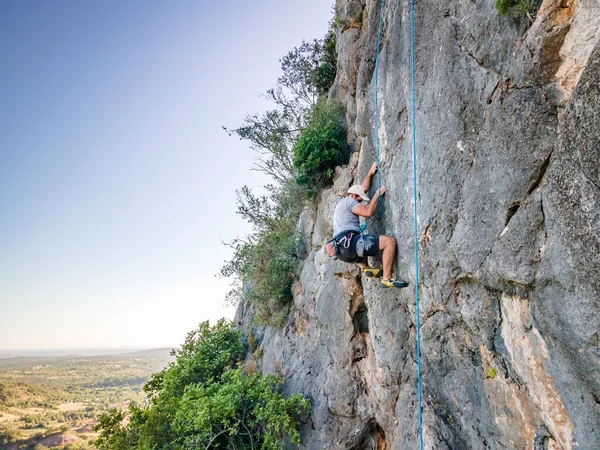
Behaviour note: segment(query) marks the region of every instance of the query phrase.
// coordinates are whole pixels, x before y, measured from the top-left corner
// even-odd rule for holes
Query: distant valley
[[[47,448],[71,450],[94,449],[93,442],[96,436],[92,429],[100,414],[114,408],[126,408],[130,402],[145,403],[145,398],[142,388],[151,375],[163,369],[172,359],[169,349],[165,348],[122,353],[98,355],[26,356],[0,357],[0,450],[15,450],[28,449],[43,450]]]

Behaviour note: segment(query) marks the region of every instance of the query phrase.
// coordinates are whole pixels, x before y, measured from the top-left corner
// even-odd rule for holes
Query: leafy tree
[[[241,333],[233,329],[231,324],[222,320],[212,327],[206,321],[189,334],[181,350],[175,352],[176,361],[154,376],[144,388],[150,397],[150,405],[144,407],[131,403],[128,413],[117,410],[102,415],[95,430],[100,432],[95,445],[101,450],[152,450],[157,449],[172,450],[195,449],[259,449],[272,450],[281,449],[286,439],[299,444],[296,415],[309,408],[307,401],[297,394],[287,398],[281,392],[282,379],[273,375],[245,374],[239,367],[242,360],[243,346]]]
[[[220,377],[227,368],[232,367],[241,360],[243,353],[242,335],[240,331],[235,330],[224,319],[220,319],[214,326],[210,326],[208,321],[201,323],[198,329],[189,332],[180,350],[175,350],[171,353],[176,357],[176,361],[172,363],[162,371],[152,376],[151,380],[144,386],[144,390],[151,398],[170,397],[180,397],[183,393],[186,386],[196,383],[205,383],[213,380],[218,381]]]
[[[300,240],[296,232],[296,225],[306,197],[301,188],[293,181],[289,181],[282,186],[270,185],[268,195],[256,196],[245,186],[238,194],[238,213],[248,220],[253,226],[253,232],[245,239],[238,238],[229,244],[234,250],[234,257],[222,267],[220,275],[234,278],[233,288],[228,295],[231,303],[236,303],[241,296],[243,286],[247,286],[246,297],[256,308],[256,318],[263,323],[276,326],[283,322],[292,299],[291,287],[296,275]]]
[[[129,439],[127,431],[123,424],[125,420],[125,414],[120,410],[114,409],[106,414],[102,414],[99,418],[99,423],[94,427],[94,431],[98,431],[99,435],[96,444],[100,449],[125,449],[129,444]]]
[[[274,181],[280,184],[294,177],[293,158],[292,148],[304,125],[304,119],[302,115],[297,115],[295,110],[290,105],[284,105],[280,108],[268,111],[263,114],[247,115],[244,120],[245,124],[234,130],[225,129],[230,135],[237,134],[241,139],[250,140],[251,148],[257,152],[258,156],[254,169],[262,172],[272,177]],[[269,90],[266,95],[274,102],[284,102],[284,94],[280,91]]]
[[[291,287],[295,277],[299,261],[298,252],[299,238],[296,232],[296,223],[308,197],[306,188],[296,183],[303,180],[307,183],[319,178],[319,187],[331,179],[330,164],[342,162],[343,158],[337,158],[331,145],[322,153],[314,152],[313,145],[330,144],[324,134],[331,132],[338,133],[337,128],[317,123],[324,119],[331,121],[329,113],[338,109],[326,107],[325,98],[335,78],[337,60],[335,35],[331,29],[323,40],[305,41],[281,59],[282,74],[278,79],[276,87],[267,91],[266,96],[275,107],[264,114],[247,115],[241,127],[226,131],[250,142],[251,147],[259,156],[254,168],[270,176],[274,182],[264,187],[269,194],[257,196],[246,186],[238,191],[238,213],[252,224],[253,232],[245,238],[237,238],[228,244],[235,251],[232,259],[226,262],[219,274],[226,277],[234,277],[232,289],[226,298],[234,304],[241,298],[242,288],[246,287],[246,297],[256,308],[258,320],[269,325],[281,325],[286,317],[292,298]],[[321,177],[316,173],[321,169],[328,175]],[[337,134],[329,140],[337,142]],[[296,150],[301,141],[301,150]],[[298,162],[298,153],[302,161]]]
[[[225,449],[255,449],[276,450],[285,448],[284,444],[287,435],[294,444],[300,444],[300,437],[296,427],[294,416],[308,409],[308,402],[298,394],[286,399],[279,393],[282,382],[280,378],[273,375],[264,376],[257,374],[247,375],[240,369],[225,372],[222,383],[213,383],[206,385],[196,385],[187,390],[175,419],[178,433],[185,436],[183,443],[184,448]]]
[[[337,59],[336,44],[336,34],[330,29],[323,41],[321,49],[322,51],[317,65],[311,72],[311,84],[315,86],[320,97],[321,96],[326,96],[334,82],[336,74]]]
[[[278,79],[276,87],[267,91],[265,97],[276,107],[263,114],[246,115],[243,126],[233,129],[223,128],[231,135],[235,134],[242,139],[250,141],[251,147],[259,156],[254,168],[272,177],[277,183],[282,184],[295,178],[293,159],[293,148],[320,97],[325,96],[333,83],[336,72],[337,56],[335,48],[335,33],[330,29],[324,40],[302,41],[301,45],[293,49],[280,61],[283,74]]]
[[[286,88],[291,92],[293,101],[297,104],[302,104],[311,107],[316,103],[320,94],[327,93],[319,87],[316,83],[318,76],[319,68],[323,65],[330,63],[330,54],[325,59],[324,45],[323,41],[314,39],[313,41],[302,41],[301,45],[293,49],[280,61],[283,74],[278,79],[278,86]],[[332,69],[335,72],[335,60]],[[334,35],[330,31],[329,36]]]
[[[300,184],[318,188],[327,184],[332,180],[335,167],[346,162],[347,156],[346,133],[344,125],[344,116],[343,109],[339,103],[320,102],[315,109],[308,126],[304,131],[294,147],[294,163],[298,173],[297,181]]]

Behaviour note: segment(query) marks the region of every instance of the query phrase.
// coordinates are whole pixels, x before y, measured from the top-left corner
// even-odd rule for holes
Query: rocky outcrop
[[[600,441],[600,6],[597,0],[545,0],[535,17],[499,16],[492,0],[447,2],[416,2],[418,192],[424,444],[426,449],[598,449]],[[288,392],[303,392],[311,401],[313,407],[302,428],[303,449],[418,449],[412,174],[410,111],[409,2],[386,0],[379,72],[380,139],[382,182],[390,189],[369,227],[369,232],[389,234],[398,238],[397,272],[412,284],[407,290],[386,290],[348,264],[328,258],[321,247],[331,234],[331,216],[336,202],[353,182],[360,181],[375,158],[373,86],[380,1],[337,0],[337,17],[352,24],[338,31],[339,72],[331,94],[347,107],[348,139],[356,152],[349,165],[338,169],[334,186],[325,190],[302,216],[301,227],[308,250],[294,293],[294,306],[283,329],[252,327],[249,305],[241,304],[235,319],[262,344],[261,370],[283,374]]]

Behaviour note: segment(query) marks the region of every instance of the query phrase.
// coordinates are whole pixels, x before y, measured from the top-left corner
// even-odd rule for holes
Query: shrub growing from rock
[[[344,122],[344,111],[340,103],[320,101],[312,112],[307,126],[302,133],[294,148],[294,165],[297,171],[297,182],[302,185],[306,185],[312,190],[322,187],[330,183],[333,178],[335,167],[346,163],[348,155]]]

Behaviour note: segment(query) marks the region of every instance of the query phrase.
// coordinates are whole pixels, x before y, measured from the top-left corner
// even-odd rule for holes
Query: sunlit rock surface
[[[421,317],[424,445],[428,449],[599,449],[600,440],[600,3],[596,0],[546,0],[533,19],[499,16],[492,0],[444,2],[416,2],[416,85]],[[327,257],[322,246],[331,235],[332,210],[349,185],[361,181],[375,157],[373,86],[380,1],[337,0],[336,10],[342,27],[338,30],[339,75],[330,94],[347,107],[348,141],[356,153],[347,167],[338,169],[335,182],[303,213],[300,225],[307,247],[289,319],[282,329],[252,327],[252,310],[242,303],[235,320],[262,345],[261,369],[285,376],[285,390],[306,394],[313,406],[302,427],[303,449],[418,449],[418,428],[411,130],[410,123],[410,54],[409,1],[386,0],[379,72],[380,139],[382,182],[390,189],[369,227],[369,232],[390,234],[398,238],[397,274],[412,284],[406,290],[381,290],[377,281],[362,277],[356,267]]]

